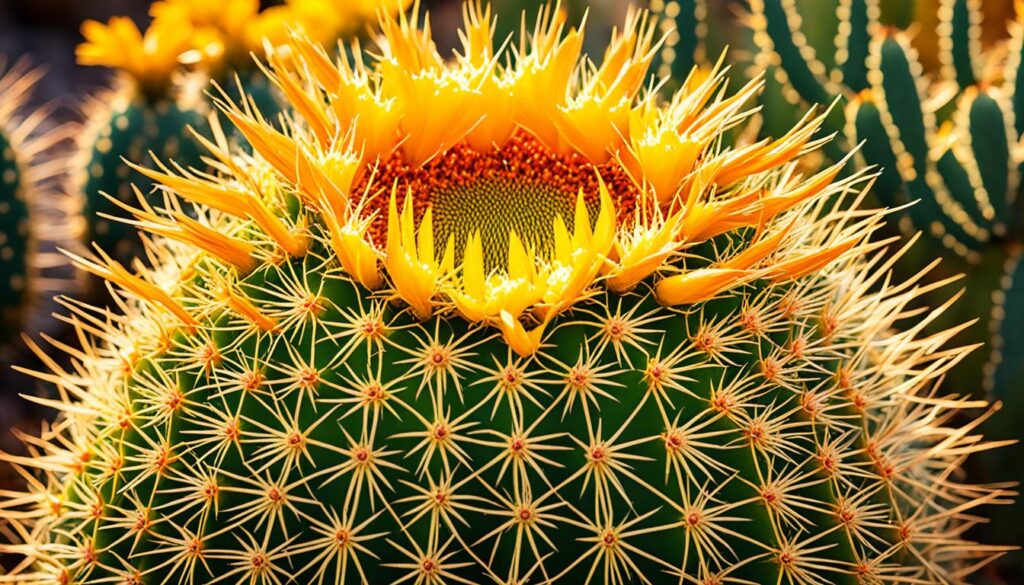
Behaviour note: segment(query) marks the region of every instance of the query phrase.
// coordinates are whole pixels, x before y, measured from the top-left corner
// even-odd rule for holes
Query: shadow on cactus
[[[222,132],[205,141],[219,173],[138,169],[163,186],[165,201],[134,213],[153,234],[154,267],[134,274],[104,254],[75,261],[118,286],[122,315],[76,306],[83,338],[92,340],[72,372],[39,373],[64,388],[59,422],[32,443],[36,457],[5,459],[37,479],[0,502],[18,540],[0,549],[26,557],[16,573],[0,581],[111,582],[552,583],[960,581],[1006,549],[963,539],[982,505],[1005,503],[1008,493],[952,480],[967,454],[991,448],[971,426],[949,426],[960,409],[986,409],[985,402],[937,395],[936,383],[970,351],[953,343],[958,327],[926,337],[918,332],[947,308],[912,313],[907,304],[932,286],[886,279],[896,258],[870,239],[885,213],[856,207],[873,178],[864,172],[838,180],[839,166],[803,175],[798,159],[822,146],[812,138],[824,119],[812,116],[779,138],[733,149],[721,133],[750,121],[758,81],[730,96],[720,70],[688,80],[667,104],[642,90],[655,46],[655,23],[636,11],[610,41],[599,66],[581,57],[583,35],[549,7],[540,12],[517,60],[494,52],[491,13],[468,3],[461,49],[448,61],[438,55],[422,16],[383,18],[376,56],[335,62],[312,41],[295,37],[272,80],[304,88],[291,105],[298,114],[282,132],[241,106],[220,104],[254,151],[232,151]]]

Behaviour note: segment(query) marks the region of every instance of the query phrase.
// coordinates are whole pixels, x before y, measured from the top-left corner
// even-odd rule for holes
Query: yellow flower
[[[301,7],[290,4],[269,7],[261,12],[247,24],[239,44],[247,51],[253,51],[261,55],[265,42],[273,47],[280,46],[286,43],[292,31],[301,30],[321,45],[335,42],[338,37],[336,15],[325,6],[306,1]]]
[[[517,235],[512,230],[509,242],[509,256],[507,272],[487,274],[481,237],[479,231],[468,239],[462,262],[462,276],[460,286],[453,286],[448,292],[455,306],[464,317],[473,322],[489,321],[497,323],[504,311],[517,320],[532,305],[543,299],[542,283],[538,281],[538,274],[532,258]]]
[[[143,34],[131,19],[126,17],[112,17],[107,24],[92,20],[83,22],[81,31],[85,41],[76,48],[76,57],[80,64],[110,67],[123,71],[140,84],[147,91],[159,92],[167,88],[173,71],[179,67],[178,57],[190,47],[193,30],[187,22],[168,19],[156,21]]]
[[[543,311],[559,310],[582,297],[584,292],[593,282],[604,264],[616,237],[614,207],[607,188],[599,176],[600,211],[593,230],[581,190],[576,198],[574,232],[569,234],[562,216],[556,216],[554,223],[554,252],[551,262],[543,262],[545,286]]]
[[[678,239],[681,214],[676,211],[666,218],[658,206],[652,205],[653,209],[646,213],[642,205],[638,205],[632,224],[622,227],[603,270],[606,284],[610,290],[621,293],[627,292],[656,271],[682,246]]]
[[[377,11],[381,10],[393,15],[405,11],[412,2],[407,0],[286,0],[284,8],[288,9],[302,26],[315,38],[324,43],[332,43],[339,37],[352,35],[358,31],[359,27],[370,21],[374,21],[377,16]]]
[[[581,57],[584,30],[567,26],[564,13],[551,6],[543,9],[527,43],[497,51],[491,10],[471,1],[464,6],[462,44],[454,59],[443,59],[434,43],[428,18],[415,7],[411,14],[381,14],[379,48],[367,59],[359,44],[335,60],[309,30],[289,34],[284,47],[268,56],[268,74],[296,114],[286,130],[275,128],[250,108],[226,105],[225,112],[253,146],[254,156],[246,164],[267,168],[312,215],[309,227],[275,219],[259,189],[245,188],[253,172],[214,152],[229,176],[217,183],[185,172],[149,173],[186,199],[203,202],[254,224],[293,257],[322,245],[332,248],[341,271],[370,290],[380,289],[421,319],[452,311],[471,323],[498,330],[516,353],[526,357],[538,351],[552,322],[580,301],[605,289],[621,294],[646,285],[664,305],[696,304],[757,279],[776,280],[798,277],[863,248],[870,225],[836,228],[798,224],[800,216],[829,217],[813,210],[832,195],[848,191],[863,175],[834,183],[841,165],[804,178],[795,159],[818,144],[813,138],[824,117],[811,114],[787,135],[738,148],[729,147],[723,136],[755,112],[750,103],[762,85],[756,80],[729,98],[722,90],[727,79],[721,65],[693,73],[667,101],[641,92],[654,49],[656,24],[640,11],[631,12],[622,30],[615,32],[599,68]],[[328,0],[288,3],[316,12]],[[808,234],[837,233],[821,242]]]
[[[246,21],[254,17],[259,10],[259,0],[222,0],[215,2],[207,0],[159,0],[150,7],[150,14],[154,20],[170,19],[189,22],[194,28],[213,28],[233,39],[239,38],[246,25]]]

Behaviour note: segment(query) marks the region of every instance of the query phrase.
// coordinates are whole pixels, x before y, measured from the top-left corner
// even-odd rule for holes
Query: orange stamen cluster
[[[476,150],[466,143],[461,143],[436,156],[421,167],[411,166],[399,152],[395,152],[380,164],[375,173],[365,173],[363,178],[351,191],[355,194],[365,194],[364,208],[367,215],[377,212],[368,234],[373,242],[383,247],[387,228],[387,200],[385,196],[396,184],[399,203],[404,205],[405,193],[412,193],[414,216],[419,220],[432,202],[432,194],[458,187],[471,187],[475,184],[491,181],[511,182],[524,187],[543,187],[546,192],[555,192],[565,196],[566,205],[571,206],[581,189],[588,206],[597,204],[600,191],[598,174],[616,203],[620,222],[632,215],[638,191],[634,182],[616,161],[596,165],[574,150],[561,155],[549,149],[529,133],[518,131],[498,149],[485,152]],[[494,210],[499,215],[510,210]]]

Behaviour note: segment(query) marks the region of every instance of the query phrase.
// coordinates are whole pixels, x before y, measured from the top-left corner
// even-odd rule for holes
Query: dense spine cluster
[[[959,410],[984,405],[933,394],[936,381],[965,354],[946,346],[954,331],[931,337],[888,333],[918,290],[915,283],[869,291],[884,279],[892,259],[851,259],[792,285],[751,285],[725,298],[677,311],[658,306],[644,285],[633,295],[600,294],[557,322],[536,359],[520,359],[495,335],[448,318],[420,324],[346,278],[318,244],[304,260],[265,266],[221,293],[207,283],[223,278],[205,259],[179,261],[199,270],[192,310],[208,314],[188,331],[169,333],[167,319],[139,305],[103,336],[117,343],[90,350],[81,375],[59,374],[65,392],[81,397],[25,466],[43,468],[52,479],[16,501],[9,514],[36,522],[23,528],[39,577],[73,583],[136,578],[138,583],[205,582],[215,577],[285,583],[287,574],[314,582],[391,582],[406,578],[428,583],[649,582],[667,578],[704,583],[790,579],[796,583],[875,583],[906,576],[929,582],[957,582],[999,550],[963,540],[977,506],[998,502],[1001,493],[959,483],[954,472],[969,453],[987,448],[972,429],[946,426]],[[245,310],[257,307],[268,321],[259,324]],[[82,312],[83,324],[100,316]]]
[[[958,472],[967,456],[992,449],[971,424],[954,423],[961,410],[986,410],[985,402],[939,392],[938,382],[971,351],[953,341],[963,327],[924,333],[952,302],[921,312],[910,303],[949,283],[924,284],[927,269],[896,283],[890,271],[909,245],[892,254],[870,238],[886,215],[859,206],[874,177],[862,172],[837,180],[842,165],[804,175],[799,159],[824,145],[813,138],[824,119],[811,115],[783,137],[732,148],[721,134],[750,120],[757,81],[729,97],[720,70],[688,79],[667,105],[640,91],[656,45],[647,16],[634,12],[614,35],[600,68],[579,56],[583,31],[566,28],[553,8],[543,10],[515,65],[493,54],[490,12],[471,2],[465,9],[464,49],[453,62],[441,59],[419,17],[382,18],[380,52],[370,66],[361,58],[333,61],[315,45],[298,37],[270,73],[296,110],[280,130],[249,105],[221,104],[223,112],[250,142],[252,151],[233,148],[215,121],[204,143],[217,172],[207,175],[170,163],[139,171],[161,184],[162,201],[132,210],[134,224],[152,234],[151,265],[133,273],[103,251],[75,262],[111,282],[118,311],[67,302],[83,344],[67,369],[39,350],[52,371],[36,374],[60,388],[59,421],[28,441],[30,457],[3,456],[28,479],[28,489],[0,497],[14,542],[0,549],[25,558],[1,583],[498,583],[959,583],[1007,549],[970,541],[978,507],[1008,502],[1008,491],[962,482]],[[489,154],[522,145],[597,173],[553,220],[544,254],[509,230],[507,264],[486,263],[478,229],[455,260],[453,239],[436,243],[429,187],[377,182],[385,161],[403,159],[389,171],[406,178],[425,168],[447,184],[465,170],[445,158],[471,148]],[[627,197],[604,179],[606,164],[633,180]],[[519,196],[566,196],[531,184]],[[547,95],[560,81],[570,95],[562,105]],[[384,222],[379,239],[368,235],[374,221]],[[458,183],[471,197],[479,183]]]

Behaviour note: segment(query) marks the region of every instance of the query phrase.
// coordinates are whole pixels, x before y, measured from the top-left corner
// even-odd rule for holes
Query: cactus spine
[[[926,336],[919,332],[947,308],[917,315],[907,305],[930,286],[886,281],[894,259],[868,240],[884,216],[875,210],[843,211],[834,198],[859,200],[872,177],[861,172],[838,181],[839,165],[809,176],[798,171],[799,156],[815,150],[822,117],[811,115],[778,139],[731,149],[720,135],[750,118],[758,81],[728,97],[720,69],[688,82],[667,104],[641,91],[653,56],[655,23],[636,11],[610,40],[601,67],[580,66],[583,33],[544,8],[516,60],[494,53],[491,12],[472,2],[465,7],[464,45],[453,60],[440,57],[420,16],[383,17],[377,58],[333,61],[314,43],[297,37],[272,72],[275,84],[304,87],[287,130],[277,130],[245,107],[222,106],[254,150],[234,153],[220,131],[206,141],[220,174],[211,177],[179,168],[139,171],[164,186],[164,203],[134,210],[135,221],[155,236],[153,268],[133,274],[103,252],[75,261],[119,286],[123,317],[76,305],[75,320],[94,344],[79,353],[75,371],[40,375],[58,381],[67,397],[60,422],[32,443],[36,457],[6,459],[38,479],[0,502],[20,541],[0,548],[27,558],[6,581],[119,582],[515,583],[738,582],[958,582],[1005,549],[966,540],[977,507],[1004,501],[1006,493],[952,479],[967,455],[990,448],[972,426],[951,427],[956,412],[985,403],[935,394],[935,385],[969,350],[951,345],[958,328]],[[197,205],[195,218],[181,212],[181,199]],[[904,334],[891,330],[901,320],[914,321]]]

